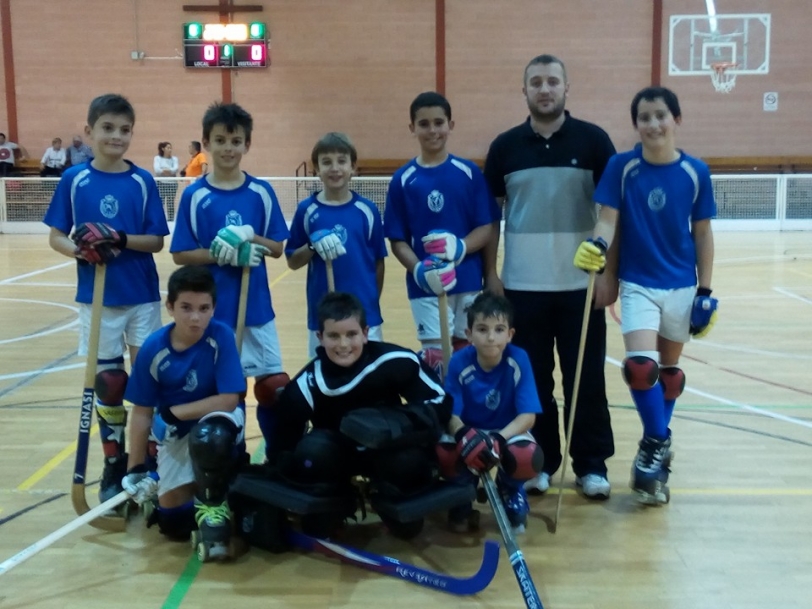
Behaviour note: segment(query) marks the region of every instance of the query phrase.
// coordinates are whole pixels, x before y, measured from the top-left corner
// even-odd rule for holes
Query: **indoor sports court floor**
[[[533,499],[528,533],[519,539],[546,609],[723,609],[808,609],[812,578],[812,386],[812,248],[808,233],[738,233],[718,233],[713,287],[721,302],[719,322],[707,339],[688,344],[682,362],[689,382],[672,422],[676,454],[671,481],[672,504],[661,508],[637,508],[626,484],[641,427],[617,367],[624,354],[617,324],[610,319],[607,374],[617,453],[609,464],[614,495],[605,503],[590,503],[574,492],[569,470],[558,533],[550,533],[557,495]],[[377,607],[516,608],[523,603],[507,558],[503,554],[495,580],[475,598],[453,597],[316,556],[292,553],[277,556],[254,550],[230,564],[200,564],[185,544],[172,544],[135,518],[125,533],[106,533],[86,526],[0,578],[1,609],[147,607]],[[76,356],[77,325],[72,264],[48,248],[46,236],[0,235],[0,562],[74,519],[69,494],[83,378],[83,360]],[[445,533],[442,516],[428,523],[424,534],[409,544],[386,535],[374,516],[346,530],[342,542],[460,577],[474,573],[481,558],[481,538]],[[292,373],[305,363],[304,271],[288,272],[283,261],[270,261],[269,270],[286,368]],[[399,265],[390,257],[383,303],[386,339],[416,346]],[[100,472],[100,448],[93,437],[89,470],[91,478]],[[499,539],[494,520],[486,512],[482,536]],[[174,267],[166,252],[157,255],[163,281]],[[254,423],[248,430],[254,448],[260,435]],[[94,487],[87,490],[95,506]]]

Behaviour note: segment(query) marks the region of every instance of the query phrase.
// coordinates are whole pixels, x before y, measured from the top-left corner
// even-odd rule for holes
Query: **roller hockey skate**
[[[646,505],[658,505],[667,504],[670,500],[670,491],[667,484],[673,454],[670,450],[671,438],[660,440],[645,436],[639,443],[639,449],[632,468],[632,478],[630,486],[637,495],[637,502]]]
[[[472,507],[470,503],[449,509],[448,514],[448,529],[452,532],[461,534],[475,532],[479,530],[480,526],[480,512]]]
[[[527,517],[530,511],[527,493],[522,483],[517,488],[511,484],[506,484],[502,478],[503,472],[500,471],[496,483],[499,493],[504,505],[506,514],[513,530],[514,534],[522,534],[526,531]]]
[[[218,505],[208,505],[195,498],[195,506],[196,512],[195,519],[199,529],[192,532],[191,539],[192,546],[201,562],[207,562],[215,560],[225,560],[231,558],[230,544],[231,538],[231,521],[232,515],[227,500]]]
[[[119,494],[123,490],[122,481],[127,472],[127,454],[125,453],[116,457],[105,457],[98,495],[101,504]],[[128,517],[132,506],[132,501],[125,501],[105,515],[117,515],[126,518]]]

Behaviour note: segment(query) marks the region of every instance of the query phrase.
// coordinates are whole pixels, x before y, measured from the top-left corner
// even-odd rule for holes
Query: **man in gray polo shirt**
[[[495,272],[499,234],[486,250],[486,286],[494,291],[503,291],[515,307],[515,336],[513,342],[528,351],[543,411],[532,429],[545,454],[544,472],[526,484],[528,491],[544,492],[549,488],[550,478],[562,463],[557,404],[554,398],[554,348],[558,351],[561,366],[567,419],[570,409],[588,276],[572,264],[578,244],[592,234],[597,215],[591,195],[615,149],[607,133],[595,125],[572,117],[564,110],[569,86],[563,61],[551,55],[541,55],[531,60],[525,69],[523,89],[531,116],[522,124],[499,135],[489,148],[484,173],[492,193],[505,207],[504,263],[501,282]],[[603,308],[617,297],[617,281],[610,267],[596,282],[595,305],[590,317],[571,450],[576,483],[590,499],[607,499],[610,492],[605,461],[615,453],[605,388],[604,365],[606,346],[606,322]]]
[[[92,148],[83,143],[81,136],[77,135],[72,138],[73,140],[72,145],[66,148],[66,158],[67,162],[66,166],[75,166],[90,160],[93,158]]]

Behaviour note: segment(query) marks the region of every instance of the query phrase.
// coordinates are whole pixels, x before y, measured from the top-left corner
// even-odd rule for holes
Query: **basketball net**
[[[719,62],[711,64],[711,77],[712,83],[716,91],[722,93],[729,93],[735,87],[736,77],[737,75],[730,71],[738,65],[731,62]]]

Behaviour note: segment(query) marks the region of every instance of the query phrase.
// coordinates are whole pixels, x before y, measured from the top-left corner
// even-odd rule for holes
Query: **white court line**
[[[60,264],[23,274],[18,276],[12,277],[6,279],[0,280],[0,285],[12,283],[17,281],[23,279],[34,276],[54,270],[74,265],[76,262],[66,262]]]
[[[748,353],[756,355],[794,359],[812,360],[812,355],[802,354],[798,354],[770,351],[740,346],[724,344],[704,339],[690,341],[691,348],[698,346],[709,347],[717,349],[726,350],[741,353]]]
[[[23,372],[0,375],[0,381],[27,377],[36,375],[53,373],[85,367],[86,362],[67,365],[24,372]]]
[[[685,391],[720,403],[735,407],[771,418],[812,429],[812,422],[807,421],[783,415],[764,409],[726,399],[709,393],[686,386]],[[623,366],[621,362],[611,357],[606,357],[606,361],[619,367]]]
[[[35,333],[7,339],[0,340],[0,345],[28,340],[60,332],[79,324],[78,316],[77,318],[61,326]],[[0,298],[0,301],[18,302],[32,304],[40,304],[68,309],[78,314],[79,309],[73,306],[55,302],[26,299],[8,298]]]
[[[45,282],[24,282],[17,285],[28,287],[50,287],[69,288],[73,288],[77,287],[75,283],[67,283]]]
[[[773,287],[773,290],[785,296],[798,300],[807,304],[812,304],[812,299],[809,299],[794,293],[790,291],[785,288],[777,287]]]

